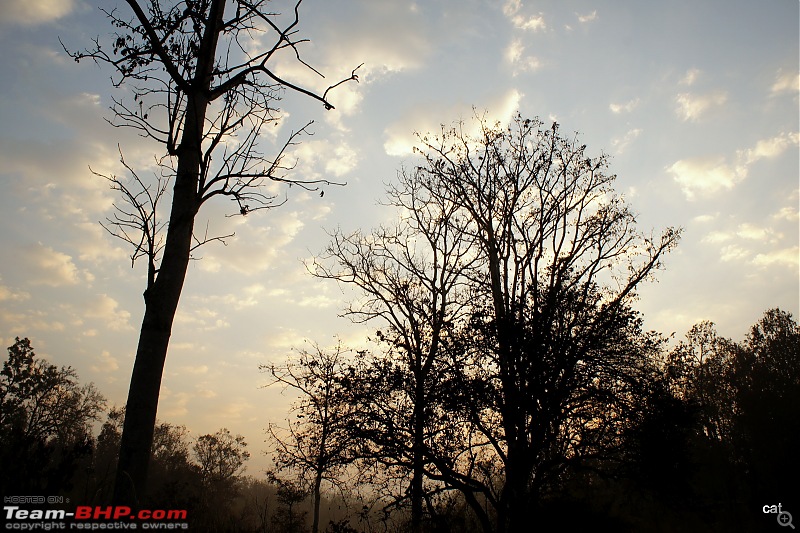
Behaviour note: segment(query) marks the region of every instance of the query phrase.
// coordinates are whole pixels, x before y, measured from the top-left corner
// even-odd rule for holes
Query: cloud
[[[762,242],[767,241],[769,237],[771,241],[774,234],[772,228],[766,228],[758,227],[748,223],[739,224],[736,235],[743,239],[750,240],[754,240]]]
[[[693,85],[701,73],[700,69],[694,68],[688,70],[684,76],[678,83],[685,86],[689,86]]]
[[[371,0],[354,1],[354,12],[357,16],[349,17],[345,16],[326,18],[324,24],[315,29],[313,41],[302,46],[301,50],[304,60],[325,74],[325,80],[297,61],[293,53],[284,54],[277,66],[279,75],[286,76],[292,81],[298,81],[319,91],[324,91],[332,81],[346,78],[358,64],[364,63],[358,72],[361,84],[369,84],[390,74],[421,67],[433,49],[431,42],[430,22],[420,10],[410,9],[407,4],[392,2],[375,2]],[[358,85],[350,84],[353,91]],[[353,58],[359,58],[354,64]]]
[[[0,284],[0,302],[5,301],[12,301],[19,302],[24,301],[30,299],[30,295],[28,292],[12,289],[5,285]]]
[[[188,406],[189,402],[192,398],[190,394],[186,392],[173,393],[168,387],[162,385],[158,410],[158,415],[160,419],[175,419],[187,415],[189,411]]]
[[[522,72],[535,71],[542,67],[542,63],[536,56],[523,56],[525,48],[520,39],[514,39],[505,50],[505,59],[513,68],[513,77]]]
[[[774,219],[779,220],[796,221],[800,220],[800,214],[797,208],[789,206],[791,207],[783,207],[771,217]]]
[[[800,89],[800,74],[796,73],[786,73],[782,71],[779,71],[771,88],[771,95],[778,95],[786,93],[792,93],[796,95]]]
[[[609,108],[612,113],[617,114],[625,113],[629,113],[638,106],[640,102],[640,98],[636,98],[621,104],[613,103],[609,104]]]
[[[124,331],[133,329],[129,322],[131,315],[127,310],[121,309],[117,301],[105,294],[100,294],[91,301],[87,303],[84,309],[84,316],[87,318],[102,320],[107,328],[114,331]]]
[[[714,159],[701,159],[679,160],[666,169],[668,173],[672,174],[674,181],[678,183],[688,200],[694,200],[698,194],[703,195],[711,194],[723,190],[731,190],[738,182],[747,177],[725,163],[724,157]]]
[[[399,156],[411,154],[413,147],[417,142],[414,132],[425,133],[432,133],[440,130],[442,124],[450,124],[456,116],[466,121],[466,126],[478,126],[470,119],[473,115],[473,110],[470,105],[462,103],[449,106],[435,105],[423,105],[405,114],[405,118],[387,127],[385,131],[386,140],[384,144],[384,149],[388,155]],[[499,122],[507,125],[518,108],[523,95],[516,88],[490,99],[485,107],[486,111],[485,119],[489,123]],[[485,108],[478,106],[479,112]],[[468,134],[474,133],[468,130]]]
[[[75,285],[91,277],[89,273],[79,271],[71,256],[39,243],[24,249],[21,254],[21,258],[25,264],[29,282],[34,285],[44,285],[52,287]]]
[[[757,141],[754,147],[737,151],[734,162],[729,164],[724,157],[712,158],[700,158],[677,161],[666,169],[681,188],[688,200],[693,200],[699,195],[708,195],[724,190],[729,190],[748,176],[750,166],[763,159],[771,159],[779,156],[792,146],[797,146],[800,141],[800,136],[796,133],[784,133],[771,138]]]
[[[75,0],[4,0],[0,4],[0,21],[18,24],[26,26],[30,26],[52,22],[69,14],[73,11],[77,4]]]
[[[95,357],[96,364],[90,366],[91,370],[97,373],[110,373],[118,370],[119,366],[118,360],[112,356],[109,352],[104,350],[101,354]]]
[[[640,136],[643,130],[639,128],[635,128],[630,130],[622,137],[614,138],[611,142],[612,147],[615,148],[617,154],[623,153],[627,148],[634,140]]]
[[[752,262],[756,265],[759,266],[767,267],[775,265],[792,267],[797,268],[800,261],[800,247],[794,246],[795,247],[786,248],[756,255]]]
[[[749,251],[736,244],[732,244],[724,247],[720,250],[720,257],[721,261],[726,262],[741,260],[746,258],[750,255]]]
[[[769,139],[759,140],[753,148],[737,152],[737,157],[742,165],[750,165],[762,159],[766,159],[777,157],[787,149],[792,146],[797,146],[800,140],[798,133],[784,133]]]
[[[292,156],[297,158],[299,167],[305,172],[316,169],[315,179],[341,178],[352,172],[358,164],[358,157],[356,151],[344,140],[337,142],[326,140],[314,140],[303,142],[292,152]]]
[[[727,100],[727,93],[723,91],[718,91],[702,95],[694,95],[687,93],[679,94],[676,98],[677,107],[676,112],[683,121],[695,121],[699,120],[701,116],[710,110],[711,108],[723,105]]]
[[[515,28],[523,30],[530,30],[535,32],[544,30],[548,27],[541,12],[536,15],[526,16],[520,13],[522,9],[522,4],[520,0],[507,0],[503,6],[503,13],[511,22]]]
[[[273,265],[281,252],[293,241],[305,224],[304,220],[312,218],[304,211],[290,211],[281,208],[262,216],[257,213],[253,215],[226,219],[227,226],[219,228],[218,232],[227,233],[235,232],[235,236],[225,240],[228,246],[210,246],[202,251],[202,260],[198,262],[199,269],[208,272],[218,272],[223,270],[251,276],[262,274]]]
[[[716,214],[706,214],[697,216],[693,218],[693,221],[700,223],[707,223],[717,219],[718,217],[718,213],[714,213]]]
[[[597,11],[595,10],[590,13],[591,14],[583,15],[579,15],[578,13],[578,18],[579,22],[583,24],[591,22],[597,19]]]

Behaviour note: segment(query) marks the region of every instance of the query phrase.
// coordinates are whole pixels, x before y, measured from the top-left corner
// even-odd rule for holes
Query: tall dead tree
[[[164,365],[172,328],[192,249],[215,238],[195,236],[194,222],[202,205],[216,196],[228,197],[236,203],[236,213],[243,214],[281,204],[279,197],[266,186],[277,181],[314,189],[325,183],[294,180],[285,175],[294,164],[286,164],[284,154],[306,128],[293,132],[275,156],[268,159],[258,148],[263,128],[281,118],[275,103],[286,89],[301,93],[331,109],[329,90],[349,80],[358,81],[355,72],[320,95],[280,77],[271,67],[278,56],[289,54],[315,73],[301,58],[298,46],[306,40],[297,37],[301,0],[293,4],[293,13],[285,17],[269,10],[267,0],[126,0],[126,10],[103,10],[116,30],[112,41],[106,44],[96,37],[93,47],[81,52],[68,52],[77,61],[88,59],[114,68],[113,86],[126,89],[133,99],[114,98],[112,125],[130,127],[159,144],[163,151],[159,156],[163,179],[174,179],[171,210],[165,226],[166,238],[160,241],[156,205],[164,190],[163,182],[125,189],[122,178],[108,178],[123,195],[122,206],[107,226],[112,233],[133,245],[132,260],[143,256],[148,262],[147,285],[144,294],[145,308],[128,397],[113,500],[137,506],[145,494],[149,456]],[[271,35],[272,45],[256,50],[255,34],[265,43]]]

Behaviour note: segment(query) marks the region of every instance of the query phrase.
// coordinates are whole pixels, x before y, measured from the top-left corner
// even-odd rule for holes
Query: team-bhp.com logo
[[[178,521],[187,519],[187,510],[152,510],[144,509],[135,511],[126,506],[77,506],[74,512],[56,509],[22,509],[18,506],[8,506],[4,506],[6,522],[6,529],[30,530],[37,529],[47,530],[56,529],[188,529],[188,523]],[[37,527],[30,527],[32,521],[41,521],[41,525]]]
[[[762,509],[764,514],[776,514],[777,522],[782,526],[788,526],[795,530],[795,526],[792,523],[792,516],[789,512],[782,510],[782,504],[780,503],[776,505],[764,505]]]

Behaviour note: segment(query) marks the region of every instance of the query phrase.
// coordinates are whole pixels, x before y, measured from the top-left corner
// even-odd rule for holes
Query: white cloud
[[[687,93],[679,94],[676,98],[677,107],[676,111],[683,121],[695,121],[712,108],[723,105],[727,100],[727,93],[723,91],[718,91],[702,95],[694,95]]]
[[[542,63],[536,56],[523,56],[525,48],[520,39],[514,39],[505,50],[505,59],[513,68],[513,75],[515,76],[522,72],[535,71],[542,67]]]
[[[729,190],[748,176],[750,166],[762,159],[771,159],[779,156],[792,146],[797,146],[800,138],[797,133],[783,133],[769,139],[759,140],[753,148],[736,151],[734,164],[728,163],[724,157],[712,158],[701,158],[678,161],[666,169],[672,175],[674,180],[678,183],[687,199],[692,200],[698,195],[707,195],[723,190]]]
[[[397,156],[411,154],[413,146],[418,142],[413,132],[426,133],[439,131],[442,124],[450,124],[456,116],[466,121],[464,125],[478,127],[471,119],[473,115],[473,109],[469,104],[463,103],[450,106],[437,106],[429,105],[421,106],[405,115],[404,119],[388,126],[385,131],[386,140],[384,144],[384,149],[388,155]],[[519,108],[519,104],[523,95],[516,88],[489,100],[486,106],[477,106],[478,110],[486,109],[485,119],[489,123],[499,122],[503,124],[507,124]],[[476,133],[468,130],[467,134]]]
[[[702,240],[702,242],[711,243],[720,243],[729,241],[734,237],[731,233],[720,231],[712,231],[705,236]]]
[[[617,154],[623,153],[627,148],[634,140],[640,136],[643,130],[639,128],[635,128],[630,130],[622,137],[614,138],[611,142],[612,147],[614,148]]]
[[[292,152],[292,156],[298,158],[298,166],[305,172],[314,172],[310,169],[316,169],[317,174],[316,178],[328,179],[344,177],[355,169],[358,163],[358,156],[354,149],[345,141],[334,142],[329,140],[314,140],[304,142]]]
[[[759,266],[767,267],[775,265],[779,265],[797,268],[800,263],[800,247],[794,246],[795,247],[786,248],[756,255],[752,262],[756,265]]]
[[[118,331],[132,330],[133,328],[129,322],[131,315],[127,310],[121,309],[117,301],[105,294],[100,294],[91,301],[87,303],[84,309],[84,316],[87,318],[102,320],[107,328],[111,330]]]
[[[55,287],[78,284],[92,275],[80,272],[70,255],[58,251],[39,243],[23,250],[21,256],[26,264],[29,283],[36,285],[43,285]]]
[[[687,199],[694,200],[698,194],[703,195],[714,193],[723,190],[730,190],[745,177],[735,169],[726,164],[724,158],[704,159],[679,160],[666,169],[672,175],[674,180],[678,183]]]
[[[5,285],[0,285],[0,301],[18,301],[16,302],[24,301],[30,299],[30,295],[28,292],[12,289]]]
[[[679,83],[685,86],[692,86],[702,72],[699,69],[693,68],[688,70],[684,76]]]
[[[389,74],[417,68],[423,65],[432,50],[430,35],[430,23],[419,10],[409,9],[405,3],[364,1],[358,2],[358,16],[351,18],[335,17],[330,24],[325,24],[315,34],[314,41],[303,46],[303,59],[326,75],[324,80],[296,60],[292,52],[282,57],[278,69],[279,74],[322,92],[335,80],[347,78],[358,64],[364,63],[357,73],[362,84],[368,84]],[[352,90],[359,85],[351,84]],[[359,58],[355,64],[353,58]]]
[[[521,0],[507,0],[503,6],[503,12],[508,18],[518,13],[522,6]]]
[[[773,237],[773,232],[771,228],[761,228],[748,223],[744,223],[739,225],[736,233],[740,238],[748,240],[766,241],[768,237]]]
[[[718,213],[714,213],[716,214],[706,214],[697,216],[693,218],[693,221],[700,223],[705,223],[710,222],[718,218]]]
[[[516,28],[524,30],[530,30],[535,32],[545,30],[547,27],[543,16],[540,12],[538,15],[527,17],[519,15],[512,17],[512,22]]]
[[[799,133],[783,133],[770,139],[759,140],[753,148],[737,152],[737,156],[741,164],[748,166],[762,159],[767,159],[776,157],[780,155],[787,149],[792,146],[797,146],[800,139]]]
[[[520,13],[523,6],[521,0],[507,0],[503,6],[503,13],[511,22],[515,28],[523,30],[540,31],[545,30],[547,27],[543,14],[541,12],[536,15],[526,16]]]
[[[28,26],[41,24],[54,21],[71,13],[76,6],[75,0],[3,0],[0,4],[0,21],[14,23]]]
[[[227,247],[213,246],[205,249],[201,260],[198,264],[200,269],[209,272],[218,272],[222,270],[252,276],[261,274],[273,265],[279,255],[294,239],[305,225],[306,213],[282,209],[269,212],[268,216],[261,216],[257,213],[246,217],[237,217],[226,220],[235,233],[233,237],[226,239]],[[219,229],[229,234],[232,229]]]
[[[104,350],[101,354],[95,357],[96,364],[90,366],[91,370],[97,373],[108,373],[113,372],[119,369],[119,363],[117,359],[112,356],[109,352]]]
[[[586,23],[591,22],[597,19],[597,11],[595,10],[590,13],[586,15],[578,15],[578,19],[580,23]]]
[[[771,95],[777,95],[785,93],[793,93],[796,95],[800,89],[800,74],[796,73],[788,73],[781,71],[779,71],[771,88]]]
[[[627,102],[619,104],[617,103],[613,103],[609,104],[609,108],[612,113],[617,114],[624,113],[628,113],[632,111],[638,106],[640,102],[640,98],[636,98]]]
[[[771,217],[774,219],[779,220],[796,221],[800,220],[800,215],[797,208],[789,206],[790,207],[783,207]]]
[[[731,244],[722,248],[720,251],[720,259],[724,262],[726,262],[744,259],[749,255],[749,252],[745,249],[735,244]]]

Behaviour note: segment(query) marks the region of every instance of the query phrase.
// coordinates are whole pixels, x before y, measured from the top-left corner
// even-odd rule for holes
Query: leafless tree
[[[170,334],[192,249],[209,238],[195,236],[194,222],[202,205],[216,196],[233,199],[239,215],[281,204],[280,197],[268,184],[285,183],[313,190],[328,181],[301,181],[286,176],[295,163],[287,160],[286,152],[306,130],[307,126],[291,133],[276,155],[269,157],[258,147],[264,128],[277,122],[281,115],[275,104],[285,90],[300,92],[330,110],[329,91],[348,80],[358,80],[354,70],[348,78],[332,85],[319,95],[279,76],[272,66],[278,56],[288,54],[313,71],[301,58],[300,47],[305,40],[298,37],[301,0],[294,3],[292,13],[285,18],[273,12],[267,0],[126,0],[126,11],[102,8],[117,33],[109,44],[97,37],[89,50],[68,53],[77,61],[88,59],[113,68],[112,85],[127,89],[133,101],[114,97],[112,125],[132,128],[164,149],[160,160],[164,176],[174,180],[171,207],[162,248],[155,209],[166,184],[145,185],[135,172],[131,188],[124,188],[122,179],[110,177],[112,188],[120,189],[123,199],[116,217],[109,222],[111,231],[134,246],[133,259],[144,256],[149,262],[144,313],[128,397],[114,496],[118,503],[137,504],[144,495],[159,392]],[[272,44],[256,49],[255,36]]]
[[[628,372],[636,372],[635,356],[648,350],[648,340],[639,336],[640,321],[630,307],[637,287],[661,266],[662,256],[676,245],[680,231],[669,228],[657,236],[643,234],[636,229],[636,217],[612,188],[615,177],[607,173],[607,156],[589,157],[577,138],[560,135],[556,123],[545,129],[541,122],[516,116],[506,128],[478,117],[471,123],[459,123],[437,135],[421,136],[418,151],[424,162],[418,168],[428,195],[438,204],[455,205],[480,260],[480,272],[474,276],[474,312],[465,349],[473,351],[477,364],[466,371],[463,390],[470,391],[464,399],[473,428],[501,462],[504,476],[502,488],[493,496],[499,532],[526,530],[533,508],[550,475],[559,473],[566,461],[586,451],[613,432],[628,393]],[[477,478],[458,469],[459,463],[443,461],[436,465],[458,482],[474,483]],[[495,492],[487,485],[484,494]]]
[[[267,430],[269,441],[274,448],[273,458],[279,470],[296,471],[305,486],[310,484],[313,501],[312,533],[318,533],[322,481],[339,484],[339,476],[352,461],[355,435],[351,428],[355,417],[354,409],[345,390],[345,368],[347,363],[346,350],[339,343],[331,349],[324,349],[315,344],[310,350],[299,350],[297,358],[283,365],[269,364],[260,368],[271,376],[271,380],[266,386],[279,385],[301,396],[290,409],[290,416],[284,428],[271,423]]]
[[[373,448],[364,450],[363,454],[410,473],[411,481],[406,493],[411,503],[412,531],[421,531],[425,501],[424,486],[427,442],[443,435],[441,424],[434,421],[433,414],[443,349],[451,335],[453,325],[464,318],[469,307],[468,274],[477,261],[472,242],[456,212],[460,208],[457,204],[435,201],[419,172],[402,171],[396,184],[388,188],[388,205],[398,211],[399,220],[395,226],[378,228],[369,234],[333,232],[331,244],[310,267],[314,275],[357,287],[363,296],[351,303],[344,313],[356,322],[369,322],[381,327],[376,336],[387,350],[387,357],[368,370],[372,375],[353,388],[356,403],[360,405],[362,437],[370,441]]]

